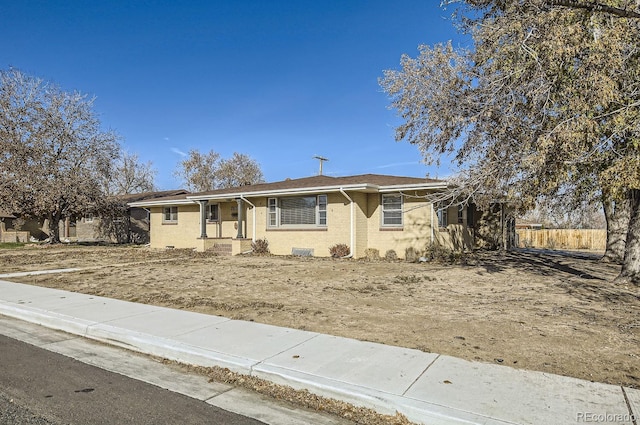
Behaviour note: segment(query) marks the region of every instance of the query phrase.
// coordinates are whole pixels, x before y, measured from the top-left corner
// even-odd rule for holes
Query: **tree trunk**
[[[630,214],[624,259],[620,275],[616,279],[616,283],[629,283],[640,287],[640,189],[635,189],[630,191]]]
[[[59,226],[61,215],[60,213],[50,213],[48,218],[49,220],[49,243],[53,244],[60,243]]]
[[[614,201],[604,194],[602,198],[607,230],[606,245],[606,249],[601,261],[622,264],[624,258],[627,235],[629,225],[630,205],[628,200],[620,201]]]

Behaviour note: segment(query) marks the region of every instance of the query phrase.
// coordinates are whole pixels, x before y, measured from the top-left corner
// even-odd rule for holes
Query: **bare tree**
[[[118,158],[113,167],[113,169],[109,176],[106,176],[106,185],[108,193],[112,195],[118,195],[145,192],[149,192],[155,190],[155,184],[154,182],[157,172],[153,167],[151,162],[144,163],[140,162],[137,154],[131,154],[124,151]]]
[[[258,163],[247,155],[236,153],[229,159],[222,159],[218,153],[212,150],[207,153],[203,154],[196,150],[190,150],[187,158],[180,162],[174,174],[182,180],[188,190],[199,192],[208,191],[220,188],[232,187],[263,182],[263,175]]]
[[[119,150],[117,134],[100,130],[100,123],[93,109],[93,100],[78,92],[68,93],[39,79],[28,76],[15,69],[0,72],[0,197],[8,208],[21,215],[48,219],[51,242],[59,242],[58,224],[61,219],[78,215],[87,210],[103,203],[104,197],[100,182],[101,176],[108,175]]]

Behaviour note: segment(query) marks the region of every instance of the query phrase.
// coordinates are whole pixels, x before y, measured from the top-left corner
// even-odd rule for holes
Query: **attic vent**
[[[314,250],[310,248],[292,248],[292,254],[293,256],[297,256],[310,257],[314,255]]]

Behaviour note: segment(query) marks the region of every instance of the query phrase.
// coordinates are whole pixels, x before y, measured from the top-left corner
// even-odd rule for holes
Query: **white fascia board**
[[[156,206],[177,205],[194,204],[195,201],[190,199],[183,199],[181,200],[164,200],[166,201],[159,200],[153,201],[153,200],[128,203],[127,205],[130,207],[149,207]]]
[[[340,192],[341,190],[350,191],[377,192],[379,187],[375,185],[365,184],[359,184],[357,185],[323,186],[318,187],[287,189],[280,189],[255,192],[241,192],[209,195],[195,196],[188,197],[188,199],[195,201],[198,200],[211,200],[237,198],[274,197],[279,196],[305,194],[318,194],[334,192]]]
[[[380,193],[385,193],[405,191],[412,190],[423,190],[444,189],[448,188],[449,184],[445,182],[440,182],[436,183],[416,184],[401,185],[385,186],[379,188]]]

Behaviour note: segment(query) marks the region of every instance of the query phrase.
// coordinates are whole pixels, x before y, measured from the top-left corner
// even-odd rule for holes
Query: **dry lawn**
[[[259,256],[222,257],[182,250],[156,251],[141,247],[91,247],[65,246],[0,250],[0,273],[73,267],[86,268],[78,272],[9,279],[14,281],[169,307],[407,347],[479,361],[498,363],[506,366],[548,372],[590,380],[640,388],[640,288],[617,286],[610,283],[619,270],[617,266],[599,263],[596,255],[541,252],[477,253],[464,258],[461,264],[445,264]]]

